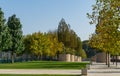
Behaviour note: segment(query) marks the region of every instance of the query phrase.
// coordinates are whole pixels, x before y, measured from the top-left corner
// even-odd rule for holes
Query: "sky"
[[[7,19],[14,14],[16,14],[17,17],[20,18],[21,23],[23,27],[22,30],[23,30],[23,34],[25,35],[40,31],[41,32],[46,32],[50,31],[55,30],[58,28],[58,25],[61,19],[64,18],[67,24],[70,24],[71,27],[81,39],[82,41],[84,40],[88,40],[91,34],[94,33],[95,29],[95,25],[89,25],[90,19],[88,19],[86,13],[91,13],[92,11],[92,5],[95,4],[95,0],[0,0],[0,7],[4,13],[4,17]]]

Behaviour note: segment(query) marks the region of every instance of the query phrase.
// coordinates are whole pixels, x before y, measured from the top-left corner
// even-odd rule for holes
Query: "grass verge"
[[[76,62],[66,62],[52,61],[32,61],[30,62],[25,62],[10,64],[11,63],[7,64],[0,64],[0,69],[78,69],[85,68],[87,63],[88,64],[90,63]]]

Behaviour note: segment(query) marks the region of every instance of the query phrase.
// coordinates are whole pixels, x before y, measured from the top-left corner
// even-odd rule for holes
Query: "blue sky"
[[[89,39],[89,35],[90,35],[95,31],[95,27],[94,25],[90,25],[89,22],[90,21],[87,17],[86,13],[90,13],[92,9],[91,5],[95,3],[95,0],[0,0],[0,6],[2,9],[4,13],[6,19],[11,16],[11,15],[16,14],[19,19],[20,17],[20,20],[23,26],[23,33],[24,35],[29,34],[40,31],[42,32],[46,32],[50,30],[54,30],[57,29],[59,23],[62,18],[64,18],[66,22],[67,23],[71,25],[71,27],[77,34],[81,39],[82,41],[85,40]]]

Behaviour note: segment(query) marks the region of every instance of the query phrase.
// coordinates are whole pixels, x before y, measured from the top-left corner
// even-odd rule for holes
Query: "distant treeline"
[[[48,33],[38,32],[37,32],[30,34],[24,36],[23,33],[22,29],[22,25],[19,18],[17,18],[15,14],[8,18],[8,20],[7,21],[4,17],[4,13],[0,8],[0,50],[4,52],[11,52],[11,62],[14,63],[14,53],[18,54],[16,55],[21,55],[25,54],[32,55],[36,56],[38,59],[42,59],[43,57],[47,57],[51,58],[56,57],[60,54],[69,54],[67,53],[74,54],[80,56],[84,58],[86,57],[86,53],[85,52],[82,48],[82,43],[80,37],[78,37],[74,30],[70,28],[70,25],[66,23],[64,19],[61,19],[61,21],[59,23],[57,30],[46,32]]]

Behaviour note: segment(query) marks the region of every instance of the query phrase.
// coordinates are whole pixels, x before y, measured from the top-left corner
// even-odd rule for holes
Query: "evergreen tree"
[[[8,51],[10,49],[12,42],[11,43],[11,38],[8,27],[7,27],[5,23],[4,14],[1,9],[0,7],[0,50],[3,51]]]
[[[10,50],[11,51],[11,55],[12,63],[14,63],[14,53],[19,53],[23,51],[23,37],[22,30],[22,26],[20,22],[19,18],[16,18],[16,15],[11,15],[13,16],[9,17],[7,24],[10,32],[10,34],[12,38],[12,46]]]
[[[77,37],[77,47],[75,48],[76,50],[75,54],[78,56],[81,56],[82,55],[81,50],[82,52],[82,43],[79,37]]]
[[[5,23],[4,14],[1,9],[0,7],[0,50],[2,50],[2,37],[4,33],[3,34],[3,30]]]
[[[9,27],[8,29],[7,25],[5,25],[3,31],[4,29],[4,34],[2,36],[2,51],[6,52],[10,51],[12,44],[12,40],[11,42],[12,38],[10,34]]]
[[[57,30],[58,34],[58,41],[63,43],[64,45],[64,51],[62,52],[67,53],[74,54],[83,56],[82,54],[83,54],[82,46],[80,38],[78,37],[74,30],[71,29],[69,24],[66,23],[64,19],[61,19],[61,20],[58,26],[58,32]],[[85,57],[85,53],[84,53],[84,57]]]
[[[97,55],[95,54],[100,51],[97,51],[99,49],[95,49],[90,46],[89,41],[90,40],[86,40],[82,42],[82,47],[83,49],[86,53],[88,58],[92,58],[90,57]]]
[[[57,30],[58,34],[58,39],[60,43],[61,41],[64,45],[64,47],[69,47],[70,37],[70,31],[69,33],[70,27],[68,25],[68,23],[67,25],[64,19],[61,19],[61,20],[58,26],[58,32]]]

